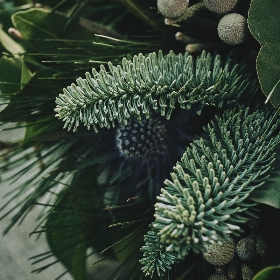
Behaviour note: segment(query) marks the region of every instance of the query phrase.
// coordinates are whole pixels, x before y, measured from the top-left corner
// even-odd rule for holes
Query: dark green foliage
[[[165,244],[160,243],[159,238],[154,230],[150,230],[144,237],[144,240],[146,245],[141,248],[141,251],[143,251],[144,258],[139,261],[143,264],[142,270],[145,274],[145,276],[150,276],[152,277],[155,272],[159,277],[163,277],[166,273],[166,271],[171,269],[172,265],[177,261],[178,261],[177,257],[177,253],[174,251],[167,251]]]
[[[114,67],[112,63],[108,63],[109,73],[102,64],[100,72],[95,69],[92,70],[92,75],[87,71],[86,79],[77,78],[77,85],[73,84],[64,89],[64,94],[60,94],[56,100],[57,106],[55,110],[57,117],[65,122],[64,128],[76,130],[82,122],[89,130],[91,126],[97,131],[98,127],[115,127],[115,120],[126,125],[128,119],[132,115],[136,116],[139,121],[144,117],[149,119],[152,109],[169,119],[177,103],[184,109],[190,109],[194,104],[199,105],[198,112],[202,110],[203,106],[209,105],[221,107],[224,102],[231,103],[241,98],[243,93],[250,88],[250,94],[254,93],[254,81],[249,81],[250,75],[241,74],[244,67],[237,65],[233,65],[231,60],[222,61],[219,55],[213,57],[204,51],[196,60],[186,53],[175,55],[172,51],[165,57],[160,50],[158,54],[152,53],[147,56],[140,54],[131,60],[123,59],[122,64]]]
[[[228,234],[239,235],[242,230],[238,224],[247,222],[249,216],[254,216],[253,210],[255,205],[247,200],[250,192],[264,184],[275,157],[273,151],[280,140],[280,135],[272,136],[279,123],[276,117],[276,113],[267,108],[265,110],[257,109],[251,113],[249,108],[237,107],[230,110],[226,110],[223,115],[214,119],[205,129],[206,135],[199,140],[194,141],[184,154],[181,160],[174,168],[175,172],[171,174],[172,180],[165,180],[166,187],[161,190],[161,195],[157,197],[158,201],[155,205],[155,222],[151,223],[160,238],[160,242],[167,245],[167,250],[176,251],[178,259],[186,257],[187,253],[186,248],[190,246],[196,252],[205,251],[205,246],[217,241],[221,238],[228,240]]]

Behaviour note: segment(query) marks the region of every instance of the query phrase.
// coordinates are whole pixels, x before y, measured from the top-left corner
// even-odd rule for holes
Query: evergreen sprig
[[[97,133],[98,127],[106,127],[115,126],[115,120],[126,125],[129,117],[134,114],[140,120],[144,117],[149,118],[152,109],[169,119],[177,102],[182,109],[190,109],[193,104],[199,104],[198,114],[204,105],[221,106],[225,101],[231,103],[239,99],[246,89],[250,88],[250,95],[255,89],[255,80],[251,78],[249,74],[244,74],[244,67],[238,64],[233,65],[230,59],[223,61],[220,55],[213,56],[204,52],[195,59],[186,53],[177,55],[171,51],[165,57],[161,51],[157,53],[151,53],[146,56],[140,53],[131,60],[123,59],[122,65],[114,66],[108,62],[109,73],[102,64],[99,72],[94,68],[91,75],[88,71],[85,75],[87,79],[77,78],[77,85],[73,83],[63,90],[64,94],[60,94],[56,101],[57,105],[55,111],[57,117],[65,122],[64,128],[76,130],[81,122],[90,130],[91,125]]]
[[[143,253],[144,258],[140,260],[140,263],[144,265],[141,270],[145,273],[145,276],[149,276],[153,277],[153,274],[156,272],[159,277],[163,277],[165,275],[166,271],[170,270],[172,265],[178,261],[178,255],[176,251],[166,251],[166,244],[161,243],[157,234],[157,232],[152,229],[144,236],[144,240],[146,245],[142,246],[141,250]]]
[[[247,200],[251,192],[265,183],[266,179],[269,177],[268,173],[275,159],[274,148],[280,141],[280,134],[274,135],[276,129],[279,125],[279,119],[276,113],[267,108],[263,110],[259,108],[250,114],[250,109],[243,106],[238,106],[225,112],[222,116],[218,117],[204,128],[206,135],[199,140],[194,141],[184,154],[181,160],[174,168],[175,172],[171,174],[172,180],[165,180],[166,187],[161,189],[161,193],[155,205],[155,221],[151,225],[159,238],[158,243],[166,245],[166,251],[177,252],[177,259],[183,259],[188,253],[189,245],[196,252],[205,251],[204,245],[216,242],[222,239],[228,239],[228,235],[238,235],[242,231],[238,224],[246,222],[250,216],[255,216],[256,204]],[[155,261],[144,258],[141,262],[145,265],[145,269],[154,265]],[[155,250],[156,246],[151,246]]]

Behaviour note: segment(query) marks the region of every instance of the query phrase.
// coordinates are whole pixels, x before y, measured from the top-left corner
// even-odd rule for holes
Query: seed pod
[[[249,280],[253,279],[255,273],[254,272],[250,266],[246,264],[242,264],[242,269],[241,267],[242,275],[242,279],[245,280]]]
[[[268,251],[268,246],[266,241],[264,237],[262,236],[264,235],[259,234],[257,238],[256,246],[256,250],[258,254],[262,256],[262,257],[266,255]]]
[[[228,12],[232,10],[236,5],[238,1],[239,0],[203,0],[203,2],[206,8],[211,11],[216,13],[223,14]]]
[[[222,245],[217,244],[219,243],[214,243],[209,245],[205,245],[206,251],[207,252],[203,253],[205,259],[210,263],[214,265],[219,266],[224,265],[230,262],[234,256],[235,250],[235,245],[232,239],[231,238],[231,242],[225,241],[227,240],[222,240]]]
[[[157,3],[158,9],[161,14],[167,18],[172,19],[178,18],[178,17],[182,16],[188,7],[188,0],[158,0]]]
[[[256,256],[256,247],[255,249],[256,243],[256,238],[253,236],[249,235],[248,237],[244,238],[243,238],[237,243],[236,248],[236,253],[237,255],[241,260],[248,261],[252,259]]]
[[[245,41],[248,30],[247,22],[244,16],[234,13],[230,13],[232,14],[225,15],[220,21],[218,25],[218,34],[221,40],[228,44],[234,45],[239,44]]]
[[[211,276],[210,276],[209,280],[227,280],[227,277],[223,274],[217,273],[213,275]]]

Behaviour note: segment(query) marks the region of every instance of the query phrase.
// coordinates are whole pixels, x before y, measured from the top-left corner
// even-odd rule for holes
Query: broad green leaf
[[[54,116],[53,115],[52,111],[46,110],[47,106],[53,106],[52,104],[48,104],[54,97],[56,95],[60,92],[60,88],[55,84],[53,80],[45,79],[51,76],[53,74],[49,71],[44,69],[38,71],[32,76],[30,71],[23,61],[21,59],[17,59],[16,66],[19,72],[17,80],[18,82],[14,85],[15,89],[14,91],[6,92],[4,93],[18,93],[11,96],[9,105],[0,113],[0,120],[3,122],[32,121],[37,121],[38,117],[38,107],[42,108],[44,115],[40,115],[40,118],[45,117],[48,115]],[[9,81],[10,77],[6,74],[4,77]],[[24,83],[21,86],[21,81]],[[1,59],[0,61],[0,67],[1,65]]]
[[[274,0],[267,1],[257,0],[252,0],[250,9],[249,10],[248,22],[249,28],[254,37],[259,41],[262,46],[257,58],[257,71],[261,87],[266,96],[269,96],[269,98],[274,107],[278,108],[280,101],[280,86],[275,86],[280,79],[280,32],[279,34],[280,26],[280,19],[279,15],[280,7],[280,0]],[[269,95],[274,87],[274,89],[271,95]]]
[[[54,210],[49,216],[46,226],[47,230],[47,240],[50,247],[53,253],[55,254],[59,261],[63,263],[63,264],[72,275],[75,280],[86,280],[86,245],[84,241],[85,237],[86,237],[84,232],[79,232],[79,225],[82,221],[78,211],[71,210],[67,209],[72,199],[71,195],[66,194],[60,201]]]
[[[276,149],[276,160],[273,165],[274,169],[272,170],[270,178],[265,182],[265,184],[260,187],[251,194],[249,198],[257,202],[269,205],[276,208],[280,209],[280,148],[279,145]]]
[[[85,28],[79,25],[75,22],[71,22],[68,27],[69,18],[61,14],[45,9],[38,8],[35,8],[24,11],[21,11],[16,13],[12,16],[12,20],[14,25],[21,33],[24,39],[31,43],[33,47],[43,49],[41,50],[55,48],[59,46],[63,46],[61,42],[48,42],[46,43],[45,39],[69,39],[73,40],[78,39],[82,39],[89,40],[95,38],[95,34],[90,32]]]
[[[61,127],[61,124],[57,121],[53,115],[48,115],[48,116],[40,118],[40,120],[30,123],[29,122],[26,128],[25,133],[25,137],[23,141],[23,145],[26,143],[28,143],[33,140],[33,141],[42,138],[46,141],[47,141],[47,139],[48,135],[51,142],[52,136],[51,132],[55,131],[57,127]],[[64,135],[63,131],[61,134]]]
[[[22,60],[19,58],[12,58],[4,56],[0,58],[0,88],[2,93],[5,94],[13,94],[19,91],[21,86],[22,63]]]
[[[46,226],[47,241],[52,251],[58,259],[67,269],[72,275],[75,280],[86,280],[86,252],[87,248],[94,245],[91,243],[95,236],[102,248],[106,248],[108,240],[103,238],[102,233],[104,233],[104,225],[100,221],[100,213],[104,212],[102,207],[103,199],[102,192],[100,192],[96,186],[96,170],[92,168],[81,170],[64,194],[60,196],[59,200],[53,210],[49,215]],[[109,227],[106,224],[106,229]]]
[[[273,266],[267,267],[263,269],[254,276],[253,280],[279,280],[280,278],[280,265],[276,265],[278,266]]]

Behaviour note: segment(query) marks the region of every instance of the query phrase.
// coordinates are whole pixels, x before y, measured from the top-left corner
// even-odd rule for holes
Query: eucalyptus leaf
[[[249,10],[248,22],[249,28],[254,37],[258,40],[262,47],[261,48],[257,58],[257,72],[262,90],[269,98],[274,107],[278,108],[280,103],[280,86],[274,87],[280,79],[280,32],[279,34],[280,26],[280,19],[279,15],[280,5],[280,1],[276,0],[265,1],[259,0],[252,0],[250,9]],[[271,95],[270,94],[273,88],[274,89]]]
[[[280,265],[276,265],[278,266],[273,266],[267,267],[263,269],[254,276],[253,280],[279,280],[280,278]]]
[[[255,201],[256,202],[266,204],[276,208],[280,209],[280,150],[279,145],[276,149],[276,159],[273,166],[274,168],[270,174],[272,174],[271,175],[264,185],[252,192],[249,198]]]

